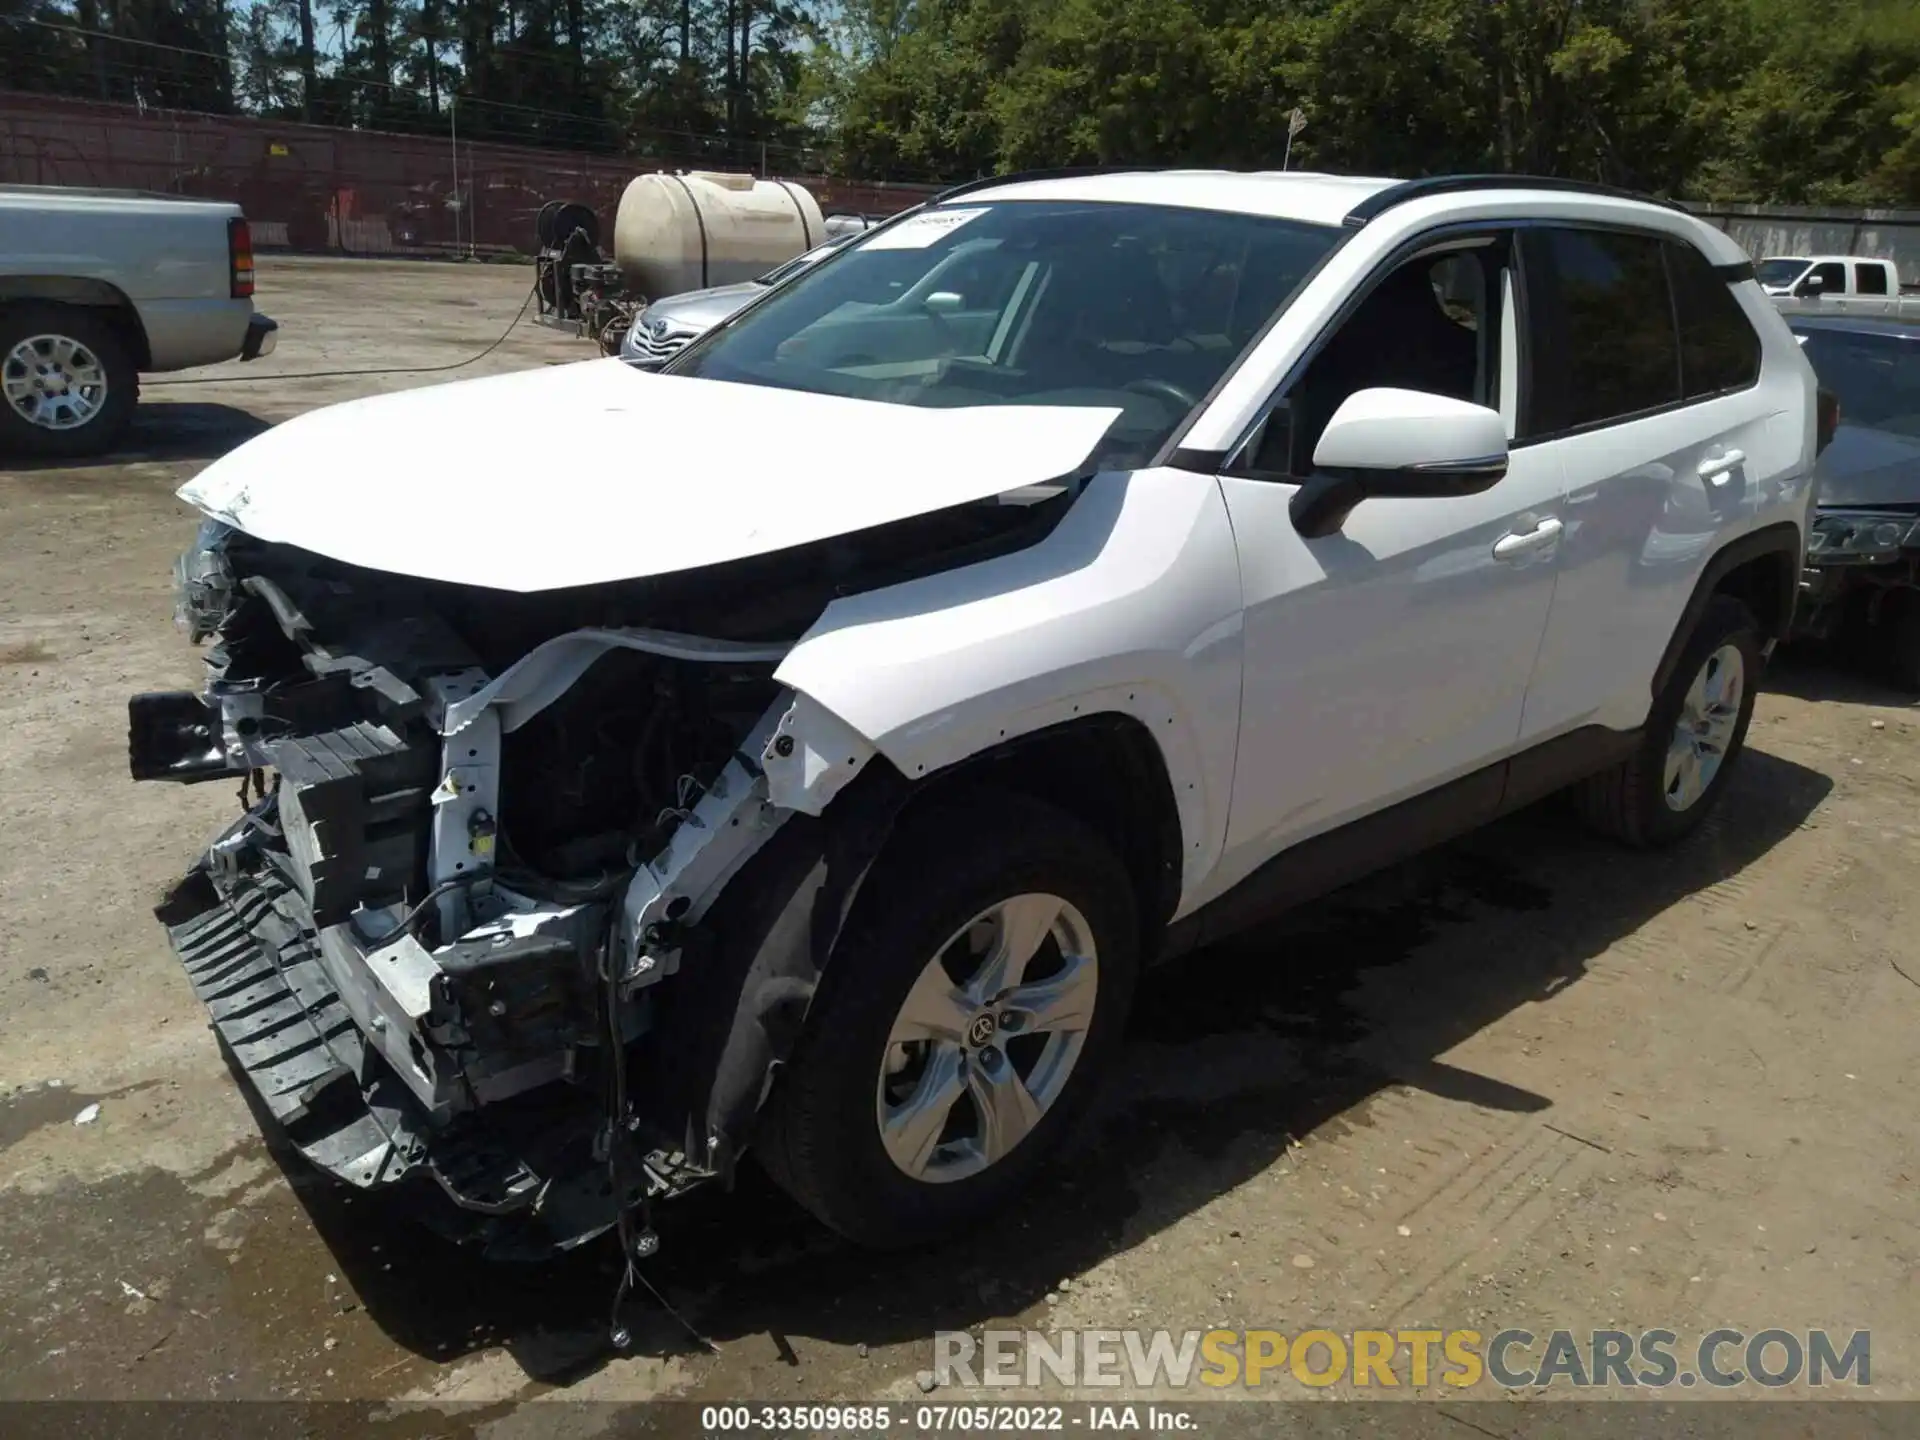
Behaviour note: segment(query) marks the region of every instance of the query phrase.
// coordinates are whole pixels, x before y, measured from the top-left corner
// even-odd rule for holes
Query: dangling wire
[[[608,1114],[606,1160],[610,1184],[618,1212],[616,1227],[622,1254],[622,1274],[610,1308],[608,1338],[614,1349],[625,1350],[631,1343],[631,1332],[621,1322],[621,1309],[635,1285],[643,1288],[697,1345],[713,1354],[719,1348],[691,1325],[640,1272],[639,1263],[657,1253],[658,1241],[650,1222],[650,1199],[643,1197],[637,1205],[626,1204],[625,1181],[618,1159],[628,1123],[625,1044],[619,1028],[619,979],[614,963],[611,925],[601,947],[600,960],[609,1058]],[[635,1228],[636,1211],[642,1224]]]

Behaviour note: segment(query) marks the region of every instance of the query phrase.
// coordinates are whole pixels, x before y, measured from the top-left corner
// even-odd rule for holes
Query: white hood
[[[930,409],[635,371],[607,358],[378,396],[316,410],[278,425],[210,465],[178,492],[182,499],[260,539],[287,543],[354,565],[433,579],[524,592],[637,578],[703,567],[850,533],[1066,476],[1081,467],[1119,410],[1024,406]]]

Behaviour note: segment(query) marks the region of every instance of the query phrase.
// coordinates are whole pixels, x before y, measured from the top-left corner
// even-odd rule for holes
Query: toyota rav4
[[[209,648],[206,689],[132,699],[130,757],[136,778],[239,781],[243,808],[157,911],[237,1070],[307,1158],[354,1187],[403,1187],[495,1253],[568,1246],[617,1225],[646,1254],[645,1207],[755,1159],[825,1223],[864,1243],[907,1244],[971,1220],[1006,1199],[1052,1151],[1114,1060],[1139,970],[1548,793],[1570,788],[1589,819],[1632,846],[1678,841],[1714,806],[1742,749],[1761,663],[1791,618],[1813,489],[1817,401],[1810,367],[1733,242],[1676,208],[1592,187],[1504,176],[1394,182],[1325,175],[1139,172],[1008,177],[961,188],[874,230],[707,332],[655,375],[606,359],[353,401],[294,418],[216,461],[180,492],[208,518],[178,570],[180,619]]]

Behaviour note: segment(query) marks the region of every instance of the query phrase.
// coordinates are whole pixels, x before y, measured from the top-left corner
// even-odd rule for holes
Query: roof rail
[[[1464,174],[1435,176],[1402,182],[1380,191],[1356,204],[1343,219],[1348,228],[1361,228],[1391,208],[1426,196],[1494,189],[1546,190],[1593,195],[1639,202],[1688,213],[1681,204],[1618,187],[1563,178],[1513,174]]]
[[[1103,175],[1135,173],[1151,173],[1172,168],[1166,165],[1101,165],[1032,169],[979,178],[950,187],[931,196],[926,204],[938,204],[967,193],[1002,185],[1052,179],[1067,179]]]

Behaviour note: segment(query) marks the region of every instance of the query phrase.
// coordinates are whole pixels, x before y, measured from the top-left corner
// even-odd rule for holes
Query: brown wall
[[[557,198],[590,204],[599,212],[605,237],[625,184],[643,171],[678,168],[671,158],[622,158],[461,141],[456,149],[450,138],[355,131],[248,117],[211,116],[0,91],[0,183],[126,188],[240,202],[259,246],[381,254],[535,250],[534,219],[543,202]],[[797,174],[826,212],[894,213],[927,197],[933,187],[852,182]]]

